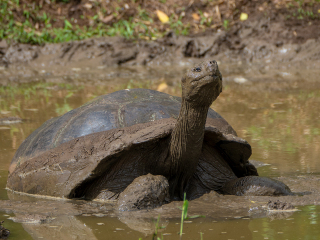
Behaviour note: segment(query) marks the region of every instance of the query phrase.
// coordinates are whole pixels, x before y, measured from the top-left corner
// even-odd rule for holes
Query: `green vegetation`
[[[180,239],[182,239],[183,231],[183,224],[185,220],[194,218],[205,217],[205,216],[200,215],[196,215],[188,217],[188,207],[189,203],[187,199],[186,198],[186,193],[184,193],[184,198],[182,207],[180,208],[182,212],[181,215],[180,229],[179,233]],[[158,237],[158,233],[159,229],[162,229],[166,227],[164,227],[159,225],[160,218],[160,214],[159,213],[157,220],[156,222],[155,220],[155,229],[154,233],[152,237],[152,240],[163,240],[163,236],[161,233],[161,238]],[[203,234],[204,233],[200,232],[200,239],[202,240],[203,238],[202,236]],[[142,238],[139,238],[139,240],[142,240]]]
[[[179,231],[180,239],[181,239],[183,232],[183,224],[184,220],[188,219],[187,218],[188,204],[188,200],[186,200],[186,193],[184,193],[184,199],[183,204],[181,209],[182,211],[181,217],[180,232]]]
[[[304,0],[295,0],[299,5],[298,10],[297,8],[297,13],[295,13],[292,15],[297,17],[297,19],[302,19],[307,16],[311,18],[312,19],[316,18],[315,17],[314,13],[312,12],[314,11],[308,10],[310,11],[303,9]]]
[[[130,39],[137,39],[154,40],[161,37],[170,32],[180,35],[203,32],[209,29],[217,29],[221,28],[227,30],[239,20],[239,16],[243,13],[241,1],[230,5],[227,0],[217,1],[209,0],[196,4],[192,1],[182,1],[180,5],[164,0],[151,0],[142,5],[140,1],[132,0],[104,1],[100,0],[82,1],[76,5],[75,1],[65,0],[49,0],[37,2],[28,0],[0,0],[0,40],[4,39],[10,42],[17,42],[34,44],[55,43],[104,36],[120,36]],[[267,6],[256,3],[258,7],[263,6],[264,16],[268,17],[269,12],[280,8],[285,9],[287,18],[310,19],[319,18],[319,0],[293,0],[287,1],[279,0]],[[158,9],[165,15],[162,20],[157,14]]]
[[[63,28],[56,28],[52,27],[51,20],[44,12],[43,15],[37,16],[33,13],[26,10],[22,11],[25,17],[25,22],[19,22],[15,20],[12,10],[12,8],[19,6],[19,0],[14,1],[4,0],[0,4],[0,37],[10,41],[14,40],[22,43],[41,44],[47,42],[53,43],[64,42],[74,40],[80,40],[92,37],[111,36],[119,35],[128,38],[138,38],[144,36],[149,36],[154,37],[153,33],[149,31],[145,24],[141,23],[132,22],[131,19],[127,20],[121,20],[115,23],[111,26],[105,25],[102,23],[98,23],[94,26],[89,27],[85,26],[81,28],[77,25],[72,25],[69,21],[65,19]],[[36,19],[36,21],[45,26],[40,31],[35,28],[40,24],[32,25],[28,18]],[[93,19],[94,20],[98,19],[96,14]],[[140,31],[141,29],[145,31]]]
[[[190,28],[190,24],[188,23],[184,25],[182,21],[182,16],[181,16],[177,18],[176,15],[172,15],[170,18],[170,29],[171,29],[176,33],[174,34],[181,35],[188,35],[189,33]]]
[[[159,223],[160,219],[160,215],[159,213],[157,220],[155,224],[155,230],[153,235],[152,240],[163,240],[163,236],[161,233],[161,238],[157,237],[158,233],[158,230],[161,229],[165,228],[164,226],[160,226]]]
[[[180,239],[182,238],[183,230],[183,224],[184,220],[195,218],[204,217],[206,216],[200,215],[195,215],[188,217],[187,215],[188,211],[188,207],[189,203],[187,199],[186,198],[186,193],[184,193],[184,199],[183,204],[181,210],[182,210],[181,219],[180,229],[179,236],[180,234]],[[202,240],[202,233],[201,235],[200,234]]]
[[[292,8],[294,9],[292,15],[287,15],[286,19],[293,18],[299,19],[301,20],[307,18],[311,19],[315,19],[320,17],[318,13],[314,12],[313,7],[315,3],[319,3],[320,1],[320,0],[313,0],[309,1],[305,0],[294,0],[295,4],[291,3],[291,2],[287,4],[287,8]]]
[[[64,100],[63,104],[59,104],[57,103],[55,104],[56,108],[56,114],[57,112],[58,116],[60,116],[72,110],[73,108],[68,104],[67,99],[71,97],[73,94],[73,92],[69,92],[64,98]]]
[[[53,94],[53,88],[59,89],[59,92],[63,101],[62,103],[56,102],[55,105],[55,111],[59,116],[73,109],[68,103],[68,99],[72,97],[75,91],[80,92],[83,88],[83,86],[79,87],[75,90],[74,86],[68,84],[64,84],[42,83],[41,82],[36,84],[22,84],[18,86],[0,86],[0,93],[2,97],[0,100],[0,115],[6,116],[7,114],[11,116],[19,116],[25,118],[23,108],[27,108],[29,111],[38,112],[39,102],[50,105],[53,98],[56,98],[55,94]],[[25,106],[28,101],[28,107]]]
[[[229,20],[225,19],[223,23],[223,26],[225,30],[228,30],[229,28]]]
[[[181,16],[172,15],[168,24],[169,29],[160,30],[151,26],[154,22],[153,18],[145,10],[138,7],[138,13],[136,18],[130,17],[126,20],[121,18],[111,24],[104,24],[98,14],[86,18],[90,20],[91,26],[84,25],[80,26],[74,23],[76,19],[63,19],[63,27],[53,27],[58,20],[49,16],[46,12],[40,11],[41,7],[29,4],[20,6],[20,0],[2,0],[0,3],[0,40],[5,39],[10,42],[15,41],[23,43],[39,44],[46,43],[54,43],[65,42],[73,40],[80,40],[92,37],[113,36],[122,36],[128,39],[136,39],[140,38],[149,40],[153,40],[163,36],[167,31],[172,30],[177,34],[187,35],[189,32],[190,24],[183,24],[181,20]],[[116,18],[120,15],[115,11],[111,16]],[[18,9],[22,9],[22,14],[15,14]],[[85,19],[82,14],[80,19]]]

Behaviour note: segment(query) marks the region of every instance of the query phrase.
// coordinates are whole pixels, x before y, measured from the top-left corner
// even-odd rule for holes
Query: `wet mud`
[[[63,68],[66,72],[72,68],[76,71],[82,68],[98,67],[133,66],[167,66],[171,65],[184,66],[198,62],[202,59],[215,59],[221,62],[248,63],[256,63],[267,64],[269,68],[279,68],[295,66],[301,68],[320,68],[320,51],[319,36],[300,34],[305,37],[298,40],[291,34],[301,28],[299,24],[288,26],[280,22],[270,22],[264,19],[236,24],[228,31],[220,30],[216,32],[207,32],[193,36],[177,36],[173,33],[169,33],[164,37],[155,41],[135,40],[128,40],[118,37],[95,38],[81,41],[69,42],[58,44],[47,44],[40,46],[21,44],[0,44],[0,66],[15,68],[31,67],[35,71],[30,73],[33,75],[41,69]]]
[[[278,201],[280,200],[274,201],[272,201],[270,200],[267,205],[269,210],[274,211],[286,211],[290,210],[291,211],[295,209],[293,205],[289,203],[283,202]]]
[[[63,232],[60,234],[65,235],[62,239],[66,239],[74,234],[79,235],[79,232],[83,233],[84,239],[96,239],[90,228],[86,228],[76,216],[83,216],[108,217],[117,219],[131,229],[148,235],[153,233],[154,229],[154,219],[161,215],[161,224],[166,225],[166,220],[171,219],[180,219],[182,201],[175,201],[154,209],[135,211],[119,211],[116,202],[103,203],[95,201],[73,200],[59,200],[41,199],[26,195],[22,195],[9,191],[8,193],[11,200],[4,200],[0,201],[0,210],[9,213],[14,213],[13,221],[23,223],[26,231],[32,235],[37,234],[47,236],[50,240],[50,234],[55,230],[53,226],[63,226],[68,228],[69,232]],[[263,196],[249,196],[245,197],[239,196],[222,195],[213,191],[189,202],[188,216],[203,215],[208,219],[219,221],[227,219],[237,219],[249,217],[254,218],[268,217],[272,219],[277,219],[288,218],[296,209],[295,207],[306,205],[320,205],[320,177],[310,176],[298,177],[280,177],[276,179],[286,183],[295,192],[301,194],[293,196],[281,196],[277,197]]]
[[[6,239],[8,238],[10,234],[10,230],[6,229],[3,225],[4,221],[1,221],[0,224],[0,239]]]

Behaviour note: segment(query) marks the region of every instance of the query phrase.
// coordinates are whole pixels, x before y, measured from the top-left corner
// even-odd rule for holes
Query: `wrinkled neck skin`
[[[182,104],[177,122],[171,136],[169,153],[171,161],[171,176],[175,178],[175,184],[183,188],[184,188],[188,180],[194,173],[198,163],[202,148],[204,135],[205,125],[209,106],[194,106],[186,101],[182,99]],[[183,189],[179,189],[179,191],[183,191]]]

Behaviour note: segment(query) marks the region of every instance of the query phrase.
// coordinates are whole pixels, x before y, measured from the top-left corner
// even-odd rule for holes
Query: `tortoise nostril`
[[[216,61],[214,60],[210,60],[212,61],[208,61],[207,64],[207,70],[211,72],[216,70],[218,66]]]

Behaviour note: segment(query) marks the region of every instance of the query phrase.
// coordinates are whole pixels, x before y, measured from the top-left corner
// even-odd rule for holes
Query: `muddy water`
[[[179,203],[173,203],[160,209],[127,215],[113,211],[112,206],[100,205],[90,205],[83,203],[60,201],[47,202],[40,199],[29,198],[8,194],[5,188],[8,168],[15,151],[26,137],[46,120],[60,115],[87,102],[97,96],[126,88],[149,88],[179,96],[181,89],[179,82],[182,68],[176,69],[73,69],[67,74],[51,71],[39,71],[36,76],[1,70],[0,74],[6,84],[0,87],[0,147],[0,200],[10,199],[16,202],[2,201],[0,219],[14,218],[14,221],[6,220],[5,224],[12,232],[11,239],[71,239],[76,236],[80,239],[123,239],[151,239],[154,231],[154,221],[160,213],[160,225],[166,228],[159,230],[163,235],[163,239],[178,239],[180,216]],[[320,152],[320,82],[318,78],[320,72],[301,70],[270,71],[263,67],[252,66],[253,71],[244,71],[242,67],[226,66],[221,65],[224,81],[224,90],[212,107],[224,117],[236,130],[239,136],[244,138],[251,144],[253,151],[252,159],[269,164],[259,168],[259,174],[263,176],[279,177],[295,191],[312,191],[308,198],[282,199],[299,205],[312,204],[320,204],[319,184],[320,172],[319,158]],[[320,238],[319,222],[320,207],[315,205],[299,206],[300,211],[290,213],[270,214],[264,207],[270,198],[255,198],[223,197],[210,194],[200,199],[190,202],[190,215],[195,214],[206,215],[206,218],[192,219],[185,223],[183,239],[202,239],[216,239],[316,239]],[[47,207],[52,206],[52,212]]]

